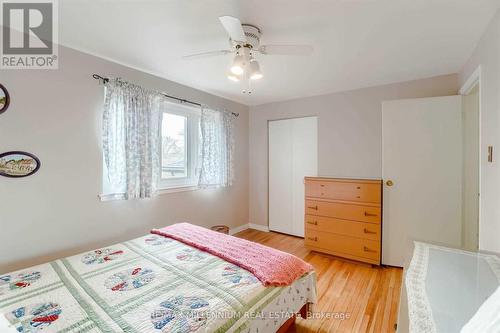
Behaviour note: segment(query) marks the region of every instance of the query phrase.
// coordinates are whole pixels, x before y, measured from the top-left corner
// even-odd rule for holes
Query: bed
[[[0,275],[0,332],[80,332],[145,332],[275,332],[292,323],[294,314],[308,304],[316,302],[315,271],[307,273],[288,286],[278,287],[264,287],[256,277],[248,271],[218,257],[170,238],[151,234],[140,238],[10,273]]]

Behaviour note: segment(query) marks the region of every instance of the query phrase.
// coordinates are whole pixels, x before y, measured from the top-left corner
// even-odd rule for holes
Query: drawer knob
[[[377,251],[369,249],[368,247],[364,246],[364,251],[367,252],[377,252]]]
[[[315,241],[315,242],[319,240],[318,239],[317,237],[308,237],[308,240]]]
[[[315,206],[308,206],[308,209],[318,210],[318,206],[317,205]]]
[[[371,213],[365,211],[364,214],[365,216],[369,217],[373,217],[377,216],[377,214]]]
[[[316,225],[317,227],[318,223],[317,221],[308,221],[307,223],[312,225]]]
[[[367,234],[376,234],[376,232],[368,230],[369,229],[364,228],[364,233]]]

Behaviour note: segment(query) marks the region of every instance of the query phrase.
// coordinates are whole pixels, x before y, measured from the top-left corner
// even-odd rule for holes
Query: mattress
[[[316,302],[316,277],[314,272],[306,274],[289,286],[283,287],[265,287],[249,272],[212,255],[171,239],[156,235],[147,235],[136,239],[10,273],[0,275],[0,328],[3,333],[6,327],[13,332],[136,332],[275,332],[291,316],[305,304]]]

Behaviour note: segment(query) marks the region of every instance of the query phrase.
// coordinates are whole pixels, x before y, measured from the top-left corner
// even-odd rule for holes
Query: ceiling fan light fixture
[[[227,78],[232,81],[234,82],[238,82],[240,81],[240,77],[239,76],[234,74],[231,71],[227,73]]]
[[[234,59],[230,69],[231,73],[235,74],[236,75],[242,75],[244,72],[245,60],[244,56],[238,53],[237,54]]]
[[[233,65],[231,68],[231,70],[232,74],[236,75],[240,75],[244,73],[244,71],[243,67],[237,65]]]
[[[260,70],[260,66],[257,60],[254,59],[250,61],[249,68],[249,75],[250,79],[254,80],[258,80],[262,78],[263,76],[262,72]]]

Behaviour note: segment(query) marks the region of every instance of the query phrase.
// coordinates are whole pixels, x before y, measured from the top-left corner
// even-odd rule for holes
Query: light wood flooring
[[[395,332],[394,326],[397,321],[397,317],[402,276],[402,269],[390,267],[376,267],[310,251],[305,248],[303,239],[273,232],[265,232],[249,229],[234,235],[239,237],[263,244],[298,256],[314,266],[318,276],[317,284],[318,302],[313,309],[317,312],[335,312],[348,314],[350,318],[342,320],[333,318],[311,319],[297,319],[296,327],[288,332],[315,332],[322,333],[345,332],[371,332],[376,333]]]

